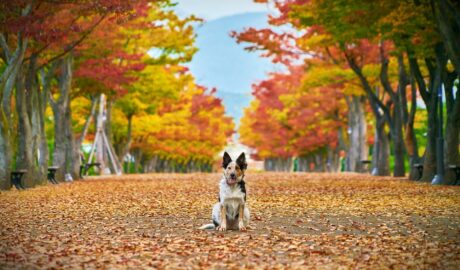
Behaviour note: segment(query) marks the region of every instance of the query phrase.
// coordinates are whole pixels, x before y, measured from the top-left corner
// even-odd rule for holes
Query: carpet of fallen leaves
[[[254,173],[246,176],[249,203],[252,213],[250,227],[247,232],[232,231],[222,232],[197,230],[199,226],[210,222],[211,207],[217,200],[219,174],[166,174],[95,178],[65,184],[43,186],[23,191],[8,191],[0,193],[0,269],[72,268],[144,268],[199,269],[204,268],[231,269],[254,268],[324,269],[361,268],[458,269],[460,265],[460,187],[434,186],[389,178],[380,178],[359,174],[306,174]]]

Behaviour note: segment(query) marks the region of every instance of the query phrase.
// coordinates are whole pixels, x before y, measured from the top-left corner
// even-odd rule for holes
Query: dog
[[[232,161],[230,156],[226,151],[223,156],[223,160],[222,164],[223,170],[223,176],[219,185],[219,202],[215,204],[212,210],[212,224],[203,225],[200,229],[215,229],[219,231],[234,230],[246,231],[250,217],[250,212],[246,201],[247,199],[246,188],[244,180],[244,173],[247,168],[246,158],[244,152],[240,154],[236,161]]]

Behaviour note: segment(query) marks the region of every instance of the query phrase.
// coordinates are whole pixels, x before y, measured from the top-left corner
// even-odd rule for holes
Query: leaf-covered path
[[[23,191],[9,191],[0,193],[0,268],[173,268],[303,268],[432,268],[455,269],[460,265],[460,187],[434,186],[406,181],[352,174],[303,174],[259,173],[246,176],[249,203],[252,213],[251,228],[246,232],[199,231],[198,227],[210,221],[210,211],[217,198],[217,184],[221,175],[215,174],[164,175],[142,175],[92,179],[54,186],[45,186]]]

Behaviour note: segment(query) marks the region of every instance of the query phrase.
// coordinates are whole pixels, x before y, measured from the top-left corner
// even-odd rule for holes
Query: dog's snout
[[[236,178],[236,174],[234,173],[232,173],[230,174],[231,178]]]

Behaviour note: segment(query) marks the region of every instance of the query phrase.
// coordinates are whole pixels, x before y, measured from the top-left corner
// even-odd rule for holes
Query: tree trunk
[[[416,96],[416,92],[415,77],[411,68],[411,78],[410,82],[411,86],[411,106],[410,111],[408,115],[408,119],[405,128],[405,143],[408,155],[409,155],[409,165],[410,163],[409,172],[410,170],[409,179],[412,180],[417,180],[419,176],[418,175],[418,170],[413,166],[421,162],[418,150],[418,145],[414,130],[414,126],[416,110],[417,105]]]
[[[333,148],[329,146],[327,148],[327,172],[338,172],[339,170],[339,153],[340,151],[338,146],[334,148]]]
[[[69,172],[74,180],[80,179],[79,173],[81,162],[80,154],[80,150],[81,149],[77,148],[75,137],[73,133],[72,126],[71,108],[70,101],[67,107],[66,106],[65,119],[66,124],[65,126],[66,148],[66,158],[70,165],[70,170]],[[70,87],[70,80],[69,82],[69,89]]]
[[[0,189],[9,189],[11,185],[10,179],[11,165],[12,154],[10,130],[10,126],[9,121],[2,109],[0,109]]]
[[[291,172],[292,160],[293,159],[289,158],[277,157],[279,158],[274,158],[274,162],[275,166],[274,171],[281,172]]]
[[[111,98],[107,96],[106,103],[106,110],[104,126],[106,136],[109,146],[111,149],[112,153],[116,156],[118,152],[117,153],[113,144],[114,140],[111,123],[112,116],[113,102]],[[109,157],[108,155],[104,155],[104,163],[108,165],[111,170],[111,171],[115,171],[112,162],[109,162]],[[120,159],[118,160],[121,164],[119,165],[122,165],[124,160]]]
[[[445,158],[443,157],[437,157],[436,142],[438,135],[438,104],[439,102],[437,93],[440,86],[441,88],[442,72],[448,59],[444,55],[445,52],[442,44],[437,44],[435,48],[436,60],[436,65],[434,66],[430,60],[426,59],[427,66],[430,74],[429,95],[429,99],[425,100],[428,113],[428,121],[427,144],[426,148],[422,181],[427,182],[431,182],[437,171],[437,158]]]
[[[303,163],[304,165],[303,164],[304,168],[303,171],[307,172],[311,172],[310,171],[309,156],[305,156],[304,158],[303,156]]]
[[[40,91],[38,80],[37,55],[32,55],[29,62],[29,70],[26,79],[26,92],[30,93],[26,96],[29,119],[32,131],[32,139],[33,147],[32,145],[33,166],[38,168],[38,173],[34,176],[36,184],[44,184],[47,182],[48,158],[48,145],[46,140],[45,123],[45,113],[47,102],[47,97],[42,95],[45,90]],[[38,161],[36,165],[36,161]]]
[[[11,100],[13,88],[16,82],[17,76],[22,65],[22,64],[28,41],[20,34],[18,36],[17,47],[13,53],[9,55],[9,47],[3,35],[1,35],[0,42],[5,55],[6,55],[6,67],[0,77],[0,147],[0,189],[9,189],[11,185],[10,180],[10,175],[12,163],[13,151],[12,145],[13,127],[11,111]]]
[[[446,171],[445,178],[446,184],[454,184],[456,181],[456,176],[454,172],[449,169],[449,165],[460,165],[459,141],[460,127],[460,92],[457,88],[456,96],[454,97],[453,86],[454,82],[457,77],[454,73],[447,74],[445,71],[444,85],[445,89],[447,115],[446,128],[446,138],[445,157],[447,170]]]
[[[394,132],[393,139],[394,149],[395,163],[394,167],[393,176],[398,177],[405,177],[405,154],[406,152],[405,145],[403,128],[408,120],[407,106],[406,91],[406,87],[408,84],[407,74],[405,69],[404,62],[402,54],[398,54],[398,86],[396,95],[394,95],[394,122]]]
[[[50,103],[51,105],[54,117],[54,137],[53,160],[53,166],[60,167],[56,172],[56,179],[63,182],[65,173],[69,172],[68,167],[67,169],[65,142],[65,135],[63,131],[65,124],[65,118],[64,120],[65,111],[63,107],[61,101],[55,104],[51,101]]]
[[[347,158],[347,171],[362,172],[362,165],[361,161],[367,159],[368,148],[366,140],[367,126],[365,118],[364,107],[364,98],[360,96],[351,96],[346,98],[349,110],[348,114],[349,138],[349,146]]]
[[[431,97],[429,105],[427,108],[428,113],[427,142],[424,155],[424,163],[422,181],[425,182],[431,182],[433,178],[436,173],[436,141],[437,119],[436,115],[437,111],[436,109],[437,97],[436,95],[433,97]]]
[[[39,93],[38,101],[39,103],[38,117],[39,127],[38,133],[39,131],[38,152],[39,150],[38,162],[41,172],[44,176],[43,178],[46,182],[49,160],[49,152],[45,126],[45,114],[47,101],[47,97],[43,95],[45,93]]]
[[[305,156],[302,155],[297,157],[298,160],[297,171],[302,172],[308,171],[306,169],[306,161]]]
[[[271,160],[270,158],[265,158],[264,161],[264,170],[267,171],[272,171]]]
[[[274,164],[274,171],[278,171],[277,172],[281,171],[280,165],[281,161],[280,163],[280,158],[273,158]]]
[[[394,154],[394,162],[393,177],[401,177],[405,176],[405,150],[403,130],[403,121],[402,116],[399,110],[400,103],[399,101],[394,107],[394,118],[393,116],[394,129],[392,133],[392,137]]]
[[[80,157],[78,149],[75,146],[75,139],[73,136],[71,118],[70,101],[70,97],[72,74],[72,66],[73,62],[72,55],[70,54],[60,61],[61,73],[58,78],[59,92],[59,97],[57,101],[50,97],[50,102],[54,116],[54,133],[55,137],[53,159],[53,165],[59,167],[56,173],[57,180],[63,181],[65,174],[70,174],[73,179],[78,179],[79,175]]]
[[[31,121],[28,109],[30,105],[30,99],[33,89],[26,89],[26,78],[28,71],[26,71],[24,65],[18,73],[16,85],[16,107],[18,118],[17,135],[18,133],[17,144],[16,169],[27,170],[27,172],[23,178],[24,187],[33,187],[39,180],[40,174],[35,162],[36,152],[35,143],[34,145],[32,130]],[[28,82],[28,86],[33,88],[32,83]],[[31,63],[33,66],[33,59]],[[35,110],[39,108],[32,108]]]
[[[372,175],[381,176],[386,176],[390,175],[389,157],[390,153],[389,146],[389,142],[387,133],[385,131],[385,119],[380,115],[376,115],[376,120],[374,140],[374,144],[372,156]]]
[[[140,172],[140,167],[139,169],[140,161],[143,156],[143,152],[139,149],[138,148],[137,154],[135,158],[135,172],[138,173]],[[156,156],[154,156],[155,161],[153,166],[151,172],[154,172],[155,170],[158,159],[158,157]]]
[[[59,62],[56,61],[51,63],[48,68],[44,67],[40,69],[41,91],[40,93],[37,93],[38,97],[38,104],[39,108],[38,112],[39,124],[40,128],[39,133],[39,152],[38,163],[41,170],[46,174],[47,172],[49,161],[49,151],[47,139],[46,135],[45,122],[45,117],[47,104],[50,97],[51,83],[54,76],[55,71]]]
[[[460,166],[460,160],[459,145],[460,141],[459,139],[460,127],[460,110],[457,109],[455,115],[451,115],[447,117],[446,136],[446,163],[447,167],[450,165],[455,165]],[[451,170],[447,168],[445,178],[446,176],[446,184],[454,184],[456,180],[456,174]],[[459,96],[457,91],[457,99],[458,101]],[[457,105],[456,108],[460,107],[457,101]]]
[[[381,70],[380,75],[380,81],[385,92],[390,96],[392,104],[393,112],[392,117],[389,116],[390,121],[388,121],[390,129],[390,132],[393,144],[394,160],[394,165],[393,176],[398,177],[405,176],[405,150],[403,130],[404,119],[406,115],[407,105],[403,104],[403,100],[406,100],[405,95],[405,90],[407,83],[407,76],[405,70],[402,53],[398,55],[398,88],[396,92],[393,89],[389,80],[388,72],[389,60],[385,53],[383,43],[382,43],[380,47]]]
[[[390,175],[390,168],[389,164],[390,148],[389,140],[388,136],[385,131],[385,121],[383,117],[380,117],[377,121],[377,128],[376,132],[377,134],[379,145],[378,144],[377,163],[377,175],[382,176],[386,176]]]
[[[318,172],[324,172],[325,170],[325,164],[322,151],[318,151],[315,156],[315,158],[317,166],[315,171]]]

